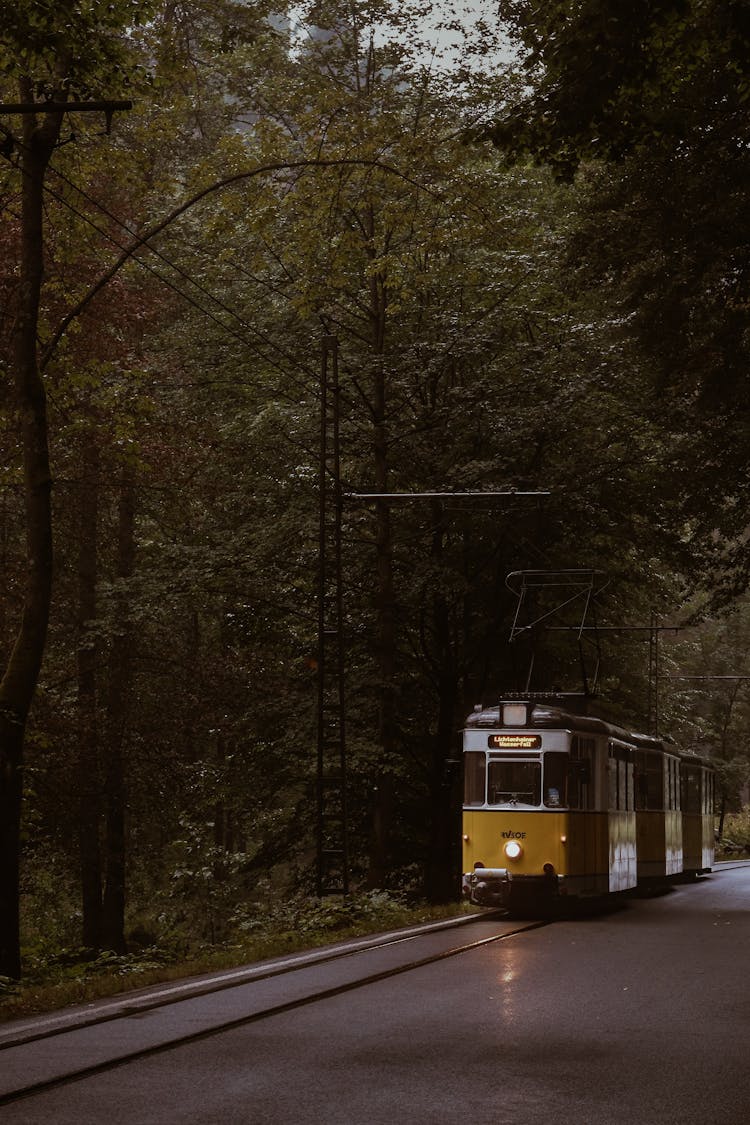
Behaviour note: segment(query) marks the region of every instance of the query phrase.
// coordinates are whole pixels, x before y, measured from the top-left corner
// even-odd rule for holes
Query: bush
[[[745,853],[750,854],[750,809],[745,809],[740,812],[727,814],[724,823],[724,833],[718,844],[717,850],[720,857]]]
[[[226,940],[218,944],[195,938],[185,931],[157,925],[158,936],[155,944],[132,949],[128,956],[105,952],[100,954],[73,946],[25,961],[25,976],[21,983],[0,978],[0,1020],[56,1009],[68,1004],[118,994],[131,989],[191,975],[256,962],[263,959],[332,942],[471,912],[465,905],[435,906],[408,906],[403,900],[405,896],[376,891],[343,898],[290,897],[237,904],[228,923]],[[152,937],[144,931],[144,939]]]

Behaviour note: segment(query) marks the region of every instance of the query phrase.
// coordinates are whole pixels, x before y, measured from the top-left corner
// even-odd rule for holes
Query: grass
[[[399,928],[474,913],[476,909],[457,903],[441,906],[405,906],[386,895],[373,894],[322,905],[318,900],[307,900],[284,908],[254,922],[250,932],[234,934],[233,939],[218,946],[206,946],[180,956],[156,945],[122,956],[106,953],[97,957],[84,950],[61,951],[55,958],[33,962],[21,983],[0,978],[0,1022],[41,1014],[175,980],[250,964],[280,955],[316,948],[335,942]]]
[[[744,854],[750,854],[750,808],[737,813],[728,814],[725,819],[723,827],[723,835],[717,846],[717,859],[727,859],[736,858]]]

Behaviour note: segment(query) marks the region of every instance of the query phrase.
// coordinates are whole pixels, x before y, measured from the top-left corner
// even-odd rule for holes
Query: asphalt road
[[[750,948],[750,867],[724,870],[658,898],[633,900],[616,912],[533,929],[468,952],[95,1075],[0,1108],[0,1125],[121,1125],[235,1125],[377,1125],[465,1123],[472,1125],[556,1125],[557,1121],[621,1125],[739,1125],[750,1119],[750,1000],[747,977]]]

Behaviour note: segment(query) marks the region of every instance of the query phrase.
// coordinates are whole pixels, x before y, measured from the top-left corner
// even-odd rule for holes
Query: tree
[[[462,143],[467,127],[487,118],[508,95],[506,82],[432,70],[404,33],[410,12],[356,4],[315,6],[310,43],[295,54],[279,51],[277,34],[222,34],[232,5],[196,3],[160,8],[142,36],[162,94],[161,109],[144,99],[104,149],[68,144],[55,155],[41,333],[49,342],[45,380],[52,394],[57,493],[57,608],[27,751],[29,824],[86,872],[85,941],[124,947],[124,866],[133,889],[130,917],[150,932],[158,915],[193,910],[193,932],[218,940],[230,901],[250,911],[258,881],[309,886],[312,851],[314,580],[317,557],[318,342],[322,331],[339,335],[344,389],[343,460],[347,488],[388,490],[550,489],[554,496],[541,510],[518,500],[499,510],[460,511],[437,502],[414,509],[351,508],[346,519],[352,810],[356,880],[412,885],[416,865],[432,898],[454,894],[457,793],[447,762],[464,712],[514,676],[504,633],[510,606],[504,575],[525,565],[600,565],[616,574],[629,597],[644,566],[651,567],[650,593],[666,602],[683,555],[679,541],[656,530],[666,521],[657,482],[663,437],[654,396],[610,306],[588,290],[571,293],[559,264],[575,189]],[[86,779],[85,817],[68,813]],[[110,265],[101,260],[110,239],[118,245]],[[12,614],[14,583],[0,607]]]
[[[488,133],[501,148],[519,158],[530,155],[570,180],[577,171],[585,193],[578,231],[566,250],[573,285],[604,290],[640,345],[660,393],[671,446],[667,487],[675,492],[675,518],[688,534],[705,582],[720,586],[725,601],[748,584],[748,565],[741,539],[746,524],[748,445],[738,421],[747,409],[748,320],[750,275],[748,215],[743,190],[750,170],[747,144],[750,79],[750,21],[745,3],[704,0],[664,0],[622,5],[603,0],[580,4],[511,2],[501,6],[522,53],[530,93],[499,116]],[[685,486],[698,473],[702,488]]]
[[[499,8],[522,55],[522,65],[531,81],[527,95],[509,108],[489,130],[494,140],[518,153],[524,151],[554,165],[563,175],[572,173],[583,158],[599,158],[618,161],[630,152],[664,146],[675,152],[703,144],[728,158],[740,154],[746,119],[746,99],[750,77],[750,25],[746,5],[739,0],[638,0],[626,9],[611,0],[585,0],[584,4],[561,0],[541,6],[525,0],[505,0]]]
[[[253,128],[244,141],[270,162],[318,153],[330,159],[355,151],[416,172],[394,181],[377,169],[344,168],[326,183],[302,175],[235,190],[226,210],[210,218],[219,276],[232,267],[239,225],[243,223],[245,299],[266,340],[283,341],[283,365],[296,355],[302,379],[310,377],[307,354],[320,324],[340,337],[345,396],[343,434],[347,485],[380,491],[490,488],[501,484],[558,489],[566,495],[541,517],[536,511],[455,516],[438,506],[406,514],[376,503],[371,514],[353,513],[347,531],[348,584],[359,626],[352,642],[350,686],[362,730],[379,732],[357,741],[352,774],[356,810],[370,809],[370,880],[382,882],[409,856],[431,857],[430,891],[443,897],[450,877],[451,793],[445,765],[467,703],[509,671],[497,630],[508,603],[503,581],[507,570],[538,562],[540,548],[564,565],[583,547],[590,559],[615,554],[616,568],[630,576],[645,546],[656,551],[653,470],[634,459],[635,449],[655,452],[655,427],[637,409],[633,392],[640,373],[612,318],[589,296],[574,306],[563,294],[558,258],[568,192],[543,173],[515,170],[460,143],[467,123],[487,115],[507,92],[504,84],[463,88],[369,38],[366,9],[350,9],[282,71],[256,77]],[[615,552],[612,543],[627,521],[632,547]],[[222,150],[223,161],[236,161],[239,142]],[[281,372],[279,385],[291,389],[291,377]]]
[[[20,975],[19,915],[18,911],[19,843],[24,732],[40,671],[46,641],[52,582],[51,485],[46,393],[40,370],[37,344],[44,259],[43,196],[46,169],[62,132],[64,111],[45,108],[45,99],[62,107],[71,97],[89,97],[108,69],[107,84],[113,82],[111,71],[121,67],[125,58],[121,36],[124,27],[139,20],[144,5],[135,0],[116,4],[93,3],[84,10],[75,2],[56,5],[21,4],[5,12],[0,21],[0,40],[9,60],[6,71],[15,81],[20,101],[28,106],[36,101],[39,108],[23,114],[18,149],[21,203],[19,280],[15,294],[15,317],[9,373],[23,451],[27,576],[24,603],[13,646],[0,685],[0,971],[9,976]],[[17,142],[6,130],[8,156]]]
[[[711,757],[717,770],[717,791],[718,835],[722,835],[726,811],[736,809],[740,790],[750,779],[750,709],[748,705],[747,652],[749,627],[748,616],[748,600],[746,595],[738,598],[724,614],[708,616],[706,598],[691,607],[699,620],[664,647],[663,681],[664,711],[672,732],[681,744]]]

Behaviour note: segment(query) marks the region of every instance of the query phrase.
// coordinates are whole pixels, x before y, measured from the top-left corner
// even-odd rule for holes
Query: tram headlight
[[[513,860],[519,859],[523,850],[521,844],[516,840],[512,840],[505,843],[503,850],[508,859]]]

